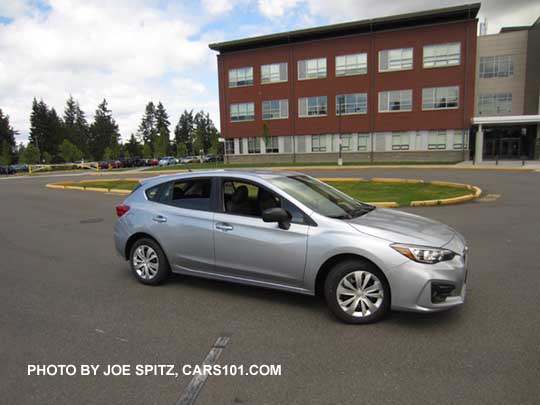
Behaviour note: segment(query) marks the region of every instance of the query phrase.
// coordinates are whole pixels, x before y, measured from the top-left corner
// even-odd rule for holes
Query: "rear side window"
[[[157,185],[146,190],[145,193],[148,200],[153,201],[157,201],[159,194],[160,189],[162,185]]]
[[[211,194],[212,184],[211,179],[191,179],[189,180],[181,180],[169,183],[163,193],[160,199],[162,202],[181,208],[197,210],[210,211],[211,203]]]

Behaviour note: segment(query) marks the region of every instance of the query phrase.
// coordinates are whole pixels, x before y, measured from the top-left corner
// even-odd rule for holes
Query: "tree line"
[[[73,162],[81,160],[92,161],[109,160],[134,157],[155,158],[170,155],[181,157],[188,155],[196,155],[210,153],[222,153],[223,146],[218,142],[219,133],[208,114],[203,111],[196,112],[184,110],[176,125],[171,139],[169,116],[162,102],[148,102],[136,133],[131,135],[127,142],[122,142],[118,126],[105,98],[98,106],[91,124],[77,101],[71,95],[66,102],[63,116],[59,115],[54,108],[49,107],[43,100],[33,99],[30,117],[30,132],[27,146],[20,143],[17,147],[15,139],[17,133],[10,124],[9,117],[0,110],[0,164],[23,163],[53,163]]]

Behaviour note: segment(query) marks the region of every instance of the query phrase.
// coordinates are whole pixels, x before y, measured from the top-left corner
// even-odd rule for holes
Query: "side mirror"
[[[264,222],[277,222],[281,229],[288,230],[290,227],[291,216],[289,212],[282,208],[271,208],[266,210],[262,214],[262,218]]]

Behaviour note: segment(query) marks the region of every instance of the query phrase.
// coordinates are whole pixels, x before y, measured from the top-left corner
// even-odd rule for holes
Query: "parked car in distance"
[[[14,164],[10,166],[11,170],[15,173],[24,172],[28,172],[28,165],[19,163],[20,164]]]
[[[180,162],[182,164],[195,163],[199,163],[201,162],[199,158],[200,157],[192,156],[181,157]]]
[[[169,156],[165,156],[167,157],[162,157],[159,161],[159,166],[164,166],[175,165],[177,162],[175,157]]]
[[[392,209],[379,208],[359,201],[310,176],[293,172],[214,170],[170,175],[144,179],[116,210],[118,218],[114,232],[116,250],[122,258],[129,261],[133,275],[143,284],[154,285],[164,282],[171,272],[239,283],[255,287],[265,287],[312,295],[322,293],[331,312],[340,319],[349,323],[366,323],[378,321],[391,309],[421,312],[441,311],[464,304],[466,289],[468,247],[462,235],[440,222]]]
[[[0,165],[0,175],[7,175],[14,174],[15,172],[15,171],[11,166],[7,165]]]
[[[204,163],[219,162],[223,162],[223,157],[222,155],[218,155],[208,154],[203,157],[203,161]]]

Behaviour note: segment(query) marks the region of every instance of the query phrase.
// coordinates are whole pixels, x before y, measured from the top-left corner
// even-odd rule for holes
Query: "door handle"
[[[232,225],[225,223],[217,223],[215,227],[220,230],[225,231],[230,231],[234,229]]]
[[[159,223],[163,223],[167,222],[167,218],[162,215],[157,215],[152,218],[153,221]]]

